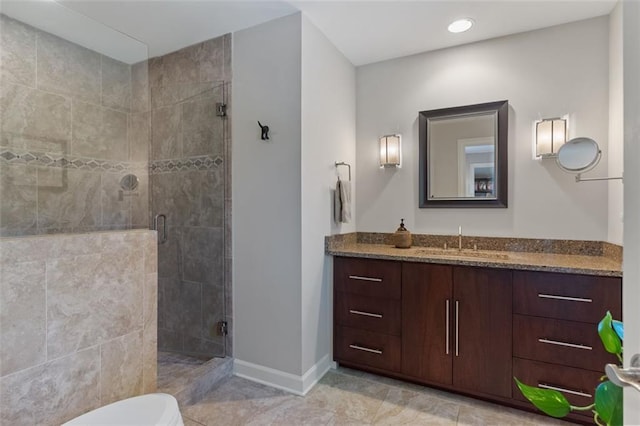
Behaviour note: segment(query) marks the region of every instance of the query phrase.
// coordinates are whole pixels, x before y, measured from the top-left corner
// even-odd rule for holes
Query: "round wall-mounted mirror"
[[[575,173],[582,173],[590,170],[597,165],[601,157],[601,152],[597,143],[592,139],[584,137],[578,137],[570,140],[560,147],[556,160],[559,167],[566,172]]]

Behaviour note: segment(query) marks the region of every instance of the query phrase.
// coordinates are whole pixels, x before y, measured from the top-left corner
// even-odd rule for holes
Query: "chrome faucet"
[[[458,250],[461,251],[462,251],[462,228],[463,227],[459,226],[458,239]]]

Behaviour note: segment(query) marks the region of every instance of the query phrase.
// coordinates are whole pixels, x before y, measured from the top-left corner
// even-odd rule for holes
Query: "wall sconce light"
[[[401,163],[401,137],[398,133],[393,135],[385,135],[379,139],[380,151],[380,167],[400,167]]]
[[[556,157],[559,149],[567,140],[567,118],[551,118],[549,119],[543,119],[535,123],[535,154],[536,158],[552,157]]]

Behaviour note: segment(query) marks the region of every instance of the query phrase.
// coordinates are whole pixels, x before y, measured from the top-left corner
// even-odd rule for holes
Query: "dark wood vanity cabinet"
[[[399,373],[401,362],[401,263],[394,261],[339,258],[334,259],[334,357],[336,361]]]
[[[593,401],[593,393],[603,374],[605,364],[618,362],[615,356],[608,353],[604,350],[597,332],[597,324],[609,310],[616,319],[621,319],[622,286],[620,278],[526,271],[514,271],[513,294],[513,336],[514,376],[529,385],[560,390],[573,405],[590,405]],[[527,401],[514,385],[513,395],[516,400]],[[591,413],[587,411],[581,415],[592,417]]]
[[[457,389],[508,398],[511,397],[512,363],[511,342],[511,272],[505,270],[413,263],[402,263],[402,373],[429,382],[452,386]]]
[[[573,405],[589,405],[606,363],[617,363],[616,358],[603,350],[597,334],[597,324],[608,309],[616,319],[621,319],[622,283],[621,278],[558,273],[343,257],[334,257],[334,360],[344,365],[439,387],[525,408],[532,409],[514,384],[513,376],[530,385],[560,390]],[[589,422],[589,418],[571,414],[570,419]]]

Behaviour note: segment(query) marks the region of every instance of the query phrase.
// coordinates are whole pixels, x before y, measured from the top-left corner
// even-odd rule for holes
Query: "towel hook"
[[[351,165],[345,162],[337,162],[336,160],[335,165],[336,169],[339,166],[346,166],[348,167],[348,171],[349,181],[351,181]]]

